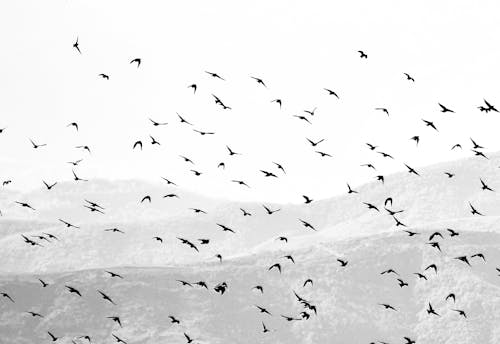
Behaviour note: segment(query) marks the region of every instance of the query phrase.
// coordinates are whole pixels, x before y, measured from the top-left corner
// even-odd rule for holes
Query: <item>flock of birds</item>
[[[402,228],[410,238],[422,234],[412,230],[397,217],[406,209],[393,209],[393,200],[390,196],[380,206],[367,202],[363,202],[369,211],[384,212],[394,219],[395,226]],[[318,312],[317,305],[292,290],[297,303],[303,308],[299,314],[279,314],[287,322],[308,320]],[[45,232],[38,235],[21,235],[23,241],[30,246],[41,247],[59,239],[55,234]],[[444,233],[437,231],[431,234],[426,244],[440,252],[445,236],[452,238],[459,236],[460,232],[448,227]],[[210,238],[189,239],[177,237],[180,243],[199,253],[199,245],[210,245]],[[264,178],[278,178],[286,173],[285,167],[277,162],[272,162],[275,170],[263,169],[259,171]],[[479,252],[470,256],[464,255],[453,257],[457,262],[471,267],[476,261],[486,261],[484,254]],[[430,278],[429,273],[438,275],[439,267],[432,262],[421,271],[413,273],[419,281]],[[92,213],[105,214],[107,209],[97,201],[84,199],[82,206]],[[408,287],[409,283],[393,268],[389,268],[379,273],[385,276],[394,276],[400,288]],[[467,311],[453,306],[460,295],[450,292],[444,299],[452,304],[451,309],[460,317],[467,318]],[[319,148],[324,139],[316,140],[305,138],[315,153],[325,159],[333,156]],[[482,146],[470,137],[471,150],[474,155],[489,160]],[[192,127],[194,131],[203,136],[216,134],[212,132],[195,129],[193,124],[178,113],[177,118],[181,124]],[[183,280],[176,280],[183,287],[190,288],[197,287],[210,289],[205,281],[192,282]],[[311,125],[316,109],[315,108],[293,117]],[[89,180],[78,176],[76,169],[84,159],[68,162],[72,167],[72,174],[75,182],[86,182]],[[366,143],[367,149],[388,159],[395,159],[392,155],[378,149],[379,147],[371,143]],[[179,157],[193,168],[188,169],[195,176],[203,175],[192,160],[184,155]],[[75,297],[85,297],[78,286],[66,284],[64,289]],[[500,112],[489,102],[484,99],[484,103],[478,106],[479,112]],[[65,336],[47,328],[46,335],[48,341],[56,342]],[[225,280],[212,287],[215,292],[223,295],[230,287]],[[12,291],[2,291],[0,295],[5,302],[16,303],[16,297]],[[90,334],[84,334],[71,339],[72,343],[94,342]],[[96,290],[104,302],[117,305],[113,297],[103,290]],[[433,306],[431,302],[427,302],[426,312],[430,316],[440,317],[440,311]],[[120,315],[113,314],[106,318],[121,329],[123,320]],[[282,273],[283,263],[277,262],[266,268],[271,273]],[[274,316],[266,306],[255,304],[255,309],[264,316]],[[37,211],[35,207],[23,200],[16,200],[15,204],[30,211]],[[485,192],[495,192],[482,177],[477,185]],[[142,150],[147,141],[138,140],[130,144],[132,150]],[[58,221],[66,228],[80,229],[81,227],[59,217]],[[216,224],[224,233],[237,234],[235,229],[221,223]],[[217,96],[213,94],[214,102],[224,110],[232,109]],[[308,230],[316,231],[315,226],[303,219],[298,219],[298,223]],[[264,214],[272,215],[282,209],[262,205]],[[111,335],[116,342],[127,344],[126,338],[115,331]],[[336,259],[340,268],[348,268],[349,260],[343,256]],[[188,344],[197,341],[186,330],[178,335],[184,337]],[[423,125],[437,132],[439,128],[431,121],[422,118]],[[35,150],[44,149],[47,143],[37,143],[30,137],[29,141]],[[397,306],[381,302],[379,306],[388,311],[398,311]],[[205,71],[209,77],[222,82],[226,80],[217,73]],[[469,202],[471,215],[484,216],[482,212]],[[113,271],[105,270],[109,278],[123,279],[125,277]],[[44,318],[43,314],[27,309],[26,315],[35,318]],[[47,191],[53,190],[59,183],[42,181]],[[454,110],[442,104],[438,104],[442,113],[454,114]],[[420,173],[411,166],[404,164],[409,174],[419,177]],[[252,188],[244,180],[234,179],[230,181],[246,188]],[[243,155],[226,145],[228,157]],[[116,228],[107,228],[103,231],[119,234],[126,234],[123,230]],[[417,339],[406,336],[401,339],[406,344],[415,344]],[[340,99],[336,92],[328,88],[323,88],[327,95]],[[133,58],[129,63],[139,68],[142,62],[141,58]],[[258,86],[267,87],[263,79],[251,76]],[[178,317],[170,314],[169,319],[173,325],[182,323]],[[78,37],[72,46],[76,52],[82,54]],[[264,285],[255,285],[250,289],[264,294]],[[157,137],[150,136],[150,145],[162,145]],[[309,195],[302,195],[305,205],[315,202]],[[356,194],[360,193],[347,183],[347,194]],[[90,154],[91,150],[87,144],[75,147]],[[40,278],[40,288],[50,288],[51,284]],[[303,288],[314,285],[314,281],[308,277],[303,284]],[[81,129],[76,121],[66,125],[77,131]],[[150,195],[146,195],[137,201],[151,203],[152,199]],[[272,332],[263,320],[261,330],[264,333]],[[197,83],[186,86],[195,94],[198,90]],[[206,214],[205,210],[198,208],[189,208],[196,214]],[[149,119],[150,123],[155,127],[168,124]],[[407,73],[402,73],[408,82],[414,83],[415,79]],[[162,198],[179,198],[178,193],[168,193]],[[248,210],[241,208],[241,216],[254,216]],[[420,139],[419,134],[409,138],[418,146]],[[175,182],[165,177],[161,177],[168,185],[177,186]],[[281,257],[294,264],[295,260],[291,254]],[[285,244],[289,241],[285,235],[275,239]],[[463,149],[462,144],[458,143],[451,146],[451,150]],[[152,240],[163,244],[164,238],[155,235]],[[360,49],[359,58],[368,60],[368,55]],[[377,171],[371,162],[360,166]],[[446,178],[452,178],[456,175],[450,171],[444,171]],[[376,180],[385,183],[384,175],[375,175]],[[386,107],[376,109],[389,116],[389,111]],[[282,99],[272,99],[272,103],[282,106]],[[98,77],[109,80],[109,75],[102,73]],[[219,162],[217,168],[226,168],[225,162]],[[7,186],[12,180],[4,180],[2,185]],[[216,257],[222,262],[223,256],[217,253]],[[1,128],[0,134],[4,134],[8,128]],[[500,273],[500,268],[495,269]],[[378,341],[383,344],[387,342]]]

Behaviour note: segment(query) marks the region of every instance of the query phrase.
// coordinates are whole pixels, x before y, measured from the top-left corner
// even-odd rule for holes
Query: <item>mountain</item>
[[[217,200],[183,191],[140,182],[100,182],[88,192],[73,184],[62,185],[61,194],[36,192],[15,196],[39,208],[32,214],[27,209],[9,208],[0,224],[0,290],[13,297],[16,303],[0,298],[0,332],[5,343],[37,343],[50,341],[46,331],[62,337],[58,343],[70,343],[75,336],[90,335],[93,343],[112,343],[114,334],[130,343],[186,343],[185,332],[197,343],[314,343],[334,341],[340,343],[404,343],[405,336],[422,343],[499,343],[500,275],[500,210],[497,192],[481,189],[480,178],[494,190],[500,190],[499,153],[489,155],[490,160],[473,158],[416,169],[421,176],[401,173],[385,176],[385,185],[375,182],[356,187],[357,194],[347,194],[306,204],[268,204],[273,209],[282,209],[269,216],[260,204]],[[103,204],[106,214],[71,213],[72,209],[81,207],[86,197]],[[285,321],[280,314],[297,318],[304,309],[293,292],[317,307],[317,316],[309,308],[310,320]],[[29,247],[20,235],[38,235],[44,232],[55,234],[60,240],[39,241],[44,247]],[[395,217],[408,227],[396,226],[396,221],[384,209],[384,202],[389,196],[393,199],[392,210],[404,210]],[[206,281],[208,288],[183,286],[176,280]],[[56,220],[60,217],[70,220],[82,228],[69,230]],[[177,237],[185,237],[197,245],[200,252],[181,244]],[[118,314],[123,319],[123,329],[105,317]],[[227,282],[227,291],[222,295],[214,291],[214,285]],[[181,199],[163,199],[160,195],[174,190]],[[117,305],[104,301],[96,290],[104,291]],[[138,204],[145,194],[153,195],[151,204]],[[66,284],[81,291],[82,297],[69,293]],[[34,318],[24,312],[30,310],[43,314],[45,318]],[[222,232],[217,223],[233,228],[236,233]],[[104,232],[104,228],[118,227],[126,233]],[[205,209],[208,214],[194,214],[189,207]],[[471,215],[469,202],[484,215]],[[255,305],[267,308],[273,316],[260,313]],[[312,223],[316,231],[304,227],[299,219]],[[426,313],[429,302],[440,316]],[[210,245],[199,245],[198,238],[210,238]],[[105,270],[116,272],[125,278],[111,278]],[[181,320],[181,325],[170,323],[169,314]],[[275,263],[281,263],[282,274],[275,269],[268,270]],[[466,255],[470,266],[454,258]],[[380,211],[370,209],[362,202],[373,203]],[[391,267],[399,274],[380,274]],[[383,308],[380,303],[391,304],[397,311]],[[42,289],[38,277],[51,284]],[[163,243],[152,240],[157,234],[165,239]],[[313,279],[313,285],[302,286],[307,278]],[[445,298],[451,293],[456,294],[456,302]],[[287,243],[275,239],[280,235],[288,237]],[[243,216],[240,207],[250,212],[253,216]],[[262,320],[270,331],[262,334]],[[400,288],[397,277],[409,284]],[[264,293],[251,289],[262,284]],[[452,237],[447,229],[452,229],[460,234]],[[428,280],[420,279],[414,273],[422,273]],[[456,177],[448,178],[444,171],[454,173]],[[410,237],[404,230],[420,233]],[[465,311],[466,319],[453,309]],[[222,263],[213,256],[222,253]],[[337,259],[349,262],[343,268]],[[287,259],[284,255],[293,255],[294,263]],[[430,242],[439,243],[439,249],[431,246]],[[437,272],[427,267],[435,263]],[[86,343],[84,339],[75,339],[75,343]]]
[[[299,236],[301,243],[356,237],[394,231],[396,222],[383,208],[385,199],[390,196],[393,200],[392,210],[405,210],[395,216],[403,223],[410,227],[428,224],[444,227],[457,226],[458,229],[495,230],[500,212],[498,192],[481,190],[480,178],[493,189],[500,188],[500,154],[491,154],[488,160],[476,157],[418,169],[420,177],[405,172],[386,176],[385,183],[374,182],[355,188],[359,193],[343,195],[306,204],[267,204],[272,209],[282,210],[268,216],[261,204],[235,202],[205,197],[172,186],[134,181],[111,182],[100,180],[87,183],[66,183],[52,191],[40,190],[16,197],[33,205],[37,212],[17,206],[12,198],[4,213],[13,215],[1,219],[0,246],[7,248],[0,252],[0,272],[11,273],[69,271],[114,266],[159,266],[215,260],[214,255],[219,253],[226,257],[245,254],[264,247],[275,247],[277,235]],[[61,240],[46,243],[45,247],[27,247],[20,235],[39,235],[44,232],[54,234]],[[203,238],[211,238],[211,244],[199,248],[200,254],[179,242],[178,236],[194,242]],[[97,202],[105,208],[105,214],[96,214],[83,207],[86,199]],[[471,215],[468,201],[487,216],[479,218]],[[80,229],[66,228],[57,218],[76,224]],[[314,226],[318,233],[305,228],[298,219],[306,221]],[[233,228],[236,233],[222,232],[217,223]],[[117,227],[126,234],[105,232],[104,229]],[[381,212],[369,210],[363,202],[375,204]],[[152,203],[139,203],[144,195],[151,195]],[[161,198],[165,193],[177,193],[180,198]],[[208,214],[196,214],[188,208],[201,208]],[[164,243],[160,244],[151,238],[155,236],[163,237]],[[247,210],[253,216],[243,216],[239,208]],[[454,173],[455,177],[447,178],[445,171]],[[86,249],[73,250],[75,246],[85,245]]]

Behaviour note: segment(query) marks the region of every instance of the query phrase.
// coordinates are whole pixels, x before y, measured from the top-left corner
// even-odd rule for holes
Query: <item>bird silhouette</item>
[[[428,306],[427,310],[426,310],[429,315],[432,314],[437,315],[435,316],[440,316],[433,308],[430,302],[429,301]]]
[[[255,80],[258,84],[260,84],[265,87],[267,88],[267,87],[263,81],[262,79],[252,76],[250,77]]]
[[[359,55],[360,53],[360,58],[363,59],[363,58],[367,59],[368,55],[363,51],[362,50],[358,50]]]
[[[406,80],[410,81],[415,82],[414,78],[407,73],[402,73],[406,76]]]
[[[73,48],[75,48],[81,55],[81,52],[79,46],[79,38],[78,36],[76,40],[73,44]]]
[[[137,64],[137,68],[139,68],[139,65],[140,67],[142,61],[141,58],[135,58],[131,60],[130,63],[131,64],[135,63]]]
[[[338,100],[339,98],[339,97],[336,92],[333,91],[329,89],[325,88],[323,89],[329,94],[327,95],[332,95],[336,97]]]
[[[109,80],[109,75],[102,73],[101,72],[98,76],[102,78],[102,79]]]

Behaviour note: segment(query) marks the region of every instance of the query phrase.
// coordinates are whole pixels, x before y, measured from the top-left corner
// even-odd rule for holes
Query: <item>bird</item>
[[[471,148],[475,150],[482,149],[486,148],[478,144],[471,138],[470,139],[473,145],[473,148]]]
[[[425,125],[434,129],[434,130],[438,131],[438,130],[434,124],[433,122],[423,119],[422,120],[425,124]]]
[[[309,123],[310,125],[311,123],[308,118],[305,117],[301,115],[293,115],[293,116],[298,118]]]
[[[106,270],[105,272],[109,274],[111,278],[112,277],[116,277],[122,279],[123,279],[123,276],[120,275],[116,273],[109,271]]]
[[[272,103],[274,102],[277,103],[279,106],[281,110],[282,104],[282,100],[280,99],[275,99],[270,102]]]
[[[448,228],[446,229],[449,233],[450,237],[458,236],[459,234],[459,233],[452,229]]]
[[[44,316],[39,313],[31,311],[28,311],[25,313],[29,314],[33,317],[38,317],[43,318]]]
[[[427,279],[427,278],[424,274],[418,273],[413,273],[420,279],[428,280]]]
[[[134,148],[139,147],[142,151],[143,147],[142,141],[139,140],[135,142],[132,149],[136,149]]]
[[[204,210],[196,208],[189,208],[189,209],[194,211],[196,213],[201,213],[206,214],[208,213],[204,211]]]
[[[108,229],[103,230],[105,231],[109,231],[115,233],[120,233],[124,234],[125,233],[117,228],[110,228]]]
[[[294,258],[290,255],[286,255],[282,257],[285,258],[289,260],[294,264],[295,264],[295,262]]]
[[[308,138],[306,138],[307,141],[314,147],[315,147],[319,144],[325,140],[326,139],[322,139],[320,140],[315,142],[311,140]]]
[[[73,48],[75,48],[81,55],[81,52],[79,46],[79,38],[78,35],[76,40],[73,44]]]
[[[466,313],[462,310],[456,309],[451,309],[454,311],[458,313],[459,315],[465,317],[463,318],[467,318],[467,317]]]
[[[241,153],[238,153],[234,151],[228,146],[226,144],[226,147],[228,151],[230,156],[237,155],[241,155]]]
[[[48,335],[50,336],[52,341],[54,342],[58,340],[59,339],[61,338],[59,337],[57,337],[49,331],[47,331]]]
[[[99,290],[96,291],[101,295],[101,297],[105,300],[106,300],[115,305],[117,304],[108,296],[108,295],[103,292]]]
[[[434,237],[438,236],[442,238],[443,238],[442,234],[438,231],[435,232],[430,235],[428,240],[431,241],[435,238]]]
[[[387,116],[389,116],[389,112],[387,108],[382,108],[378,107],[380,108],[376,108],[374,109],[380,111],[384,112]]]
[[[310,198],[306,195],[302,195],[302,197],[303,197],[305,201],[304,202],[305,204],[309,204],[309,203],[313,202],[313,199]]]
[[[39,280],[42,285],[43,289],[44,288],[48,286],[50,285],[44,281],[43,280],[39,278],[38,280]]]
[[[163,239],[160,237],[157,236],[153,237],[153,239],[160,242],[161,243],[163,243]]]
[[[308,279],[303,283],[303,287],[304,287],[309,283],[310,283],[312,287],[313,285],[313,280],[309,278],[310,279]]]
[[[137,63],[137,68],[139,68],[139,65],[140,67],[142,61],[141,58],[135,58],[131,60],[130,63],[130,64]]]
[[[456,297],[454,293],[450,293],[450,294],[446,296],[445,301],[449,300],[447,299],[452,299],[455,304],[456,298]]]
[[[21,207],[28,208],[34,211],[37,209],[34,208],[29,204],[25,202],[23,202],[15,201],[15,203],[19,204]]]
[[[180,283],[181,283],[182,286],[188,286],[192,287],[192,284],[186,281],[182,280],[175,280]]]
[[[416,145],[418,146],[420,139],[421,138],[417,135],[412,137],[409,139],[415,141]]]
[[[181,243],[186,245],[195,250],[198,252],[199,252],[198,248],[193,243],[188,240],[183,238],[177,237],[177,239],[181,241]]]
[[[478,253],[471,255],[471,258],[477,257],[483,259],[483,261],[487,261],[486,260],[483,254],[481,253]]]
[[[141,199],[140,203],[142,203],[147,200],[147,202],[148,200],[150,204],[151,202],[151,196],[147,195],[145,196]]]
[[[184,334],[183,332],[185,338],[186,338],[188,344],[193,342],[193,340],[189,335],[184,332]]]
[[[437,316],[440,316],[433,308],[430,302],[429,301],[428,306],[427,310],[426,310],[428,314],[433,314]]]
[[[370,203],[364,202],[362,203],[366,205],[367,205],[368,209],[373,209],[379,212],[379,209],[374,205]]]
[[[456,175],[450,172],[444,172],[445,176],[446,174],[448,178],[451,178],[455,176]]]
[[[220,76],[216,73],[205,71],[205,73],[209,74],[211,77],[220,79],[221,80],[226,80]]]
[[[177,186],[177,184],[164,177],[161,177],[162,179],[166,181],[168,185],[172,185]]]
[[[256,285],[258,286],[254,286],[252,289],[252,290],[255,289],[261,292],[262,295],[264,292],[263,287],[260,285]]]
[[[269,330],[264,323],[265,322],[262,322],[262,326],[263,328],[262,332],[265,333],[269,332]]]
[[[231,182],[237,183],[237,184],[246,186],[246,187],[250,188],[250,186],[243,181],[241,180],[231,180]]]
[[[264,175],[264,177],[271,177],[278,178],[278,176],[273,173],[268,171],[260,170],[260,173],[261,171]]]
[[[407,73],[402,73],[407,77],[405,78],[409,81],[415,82],[414,78]]]
[[[260,313],[264,313],[269,315],[272,316],[272,314],[266,309],[260,306],[256,305],[253,305],[260,310]]]
[[[280,273],[281,275],[281,265],[278,263],[276,263],[272,265],[268,268],[269,271],[273,269],[274,268],[276,268]]]
[[[171,322],[171,323],[176,324],[180,324],[180,320],[179,320],[173,316],[169,315],[168,317],[170,318]]]
[[[341,267],[343,267],[347,266],[348,262],[348,261],[340,259],[338,259],[336,260],[340,263]]]
[[[73,293],[81,297],[83,296],[81,294],[80,291],[75,288],[71,286],[66,285],[64,286],[68,289],[69,293]]]
[[[223,231],[226,231],[234,233],[236,232],[232,229],[222,224],[217,223],[217,226],[221,227]]]
[[[348,194],[354,193],[358,193],[358,191],[353,190],[347,182],[348,192]]]
[[[69,127],[71,126],[75,128],[77,132],[79,129],[79,127],[77,123],[76,122],[72,122],[70,123],[65,127]]]
[[[57,183],[58,182],[54,182],[54,183],[50,185],[44,181],[42,179],[43,184],[46,186],[47,190],[51,190]]]
[[[176,113],[182,125],[182,123],[184,123],[188,125],[194,125],[192,124],[183,118],[180,114]]]
[[[262,205],[263,207],[266,211],[268,215],[272,215],[272,214],[281,210],[280,208],[273,210],[272,210],[266,206],[264,205]]]
[[[37,149],[41,147],[47,146],[47,144],[37,144],[31,139],[29,139],[34,149]]]
[[[398,278],[397,280],[400,287],[402,288],[409,285],[408,284],[408,283],[403,281],[403,280]]]
[[[121,320],[119,316],[108,316],[107,318],[112,320],[112,321],[117,323],[121,328],[122,326]]]
[[[86,182],[89,180],[81,178],[77,176],[74,170],[72,170],[73,177],[74,181],[78,181],[76,182],[81,181]]]
[[[241,212],[242,210],[243,216],[251,216],[253,215],[245,210],[246,209],[240,208]]]
[[[456,144],[452,146],[451,150],[453,150],[457,148],[463,149],[462,148],[461,144]]]
[[[319,154],[320,154],[321,157],[331,157],[333,156],[329,154],[321,151],[314,151]]]
[[[410,237],[416,235],[421,234],[419,233],[407,230],[404,230]]]
[[[316,229],[309,223],[301,219],[298,220],[303,224],[304,227],[312,229],[312,230],[316,231]]]
[[[155,121],[153,119],[149,118],[149,119],[153,126],[161,126],[169,124],[166,122],[162,122],[164,123]]]
[[[150,135],[149,138],[150,136],[151,141],[151,145],[156,145],[154,144],[158,145],[161,145],[159,141],[157,141],[154,137]]]
[[[409,166],[410,165],[405,164],[406,168],[407,166],[408,172],[408,173],[418,175],[416,176],[420,176],[421,175],[417,172],[415,172],[417,171]]]
[[[188,88],[192,88],[193,90],[193,94],[195,94],[197,90],[197,86],[196,84],[192,84],[188,86]]]
[[[15,303],[15,302],[12,297],[8,294],[4,292],[0,292],[0,296],[9,300],[13,303]]]
[[[283,241],[286,243],[288,243],[288,238],[283,236],[279,236],[276,240]]]
[[[88,151],[89,154],[91,154],[91,150],[90,150],[89,146],[85,145],[81,145],[74,147],[76,148]]]
[[[325,88],[323,89],[328,92],[328,95],[332,95],[336,97],[338,100],[339,98],[339,97],[336,92],[333,91],[329,89]]]
[[[255,80],[258,84],[260,84],[265,87],[267,88],[267,87],[263,81],[262,79],[252,76],[250,77]]]
[[[102,79],[109,80],[109,75],[102,73],[101,73],[97,76],[100,76]]]
[[[398,311],[391,305],[387,304],[378,304],[384,307],[385,309],[389,309],[394,311]]]
[[[470,209],[471,207],[471,211],[472,215],[475,215],[484,216],[484,215],[475,209],[473,205],[469,202],[468,202],[469,204]]]
[[[470,266],[471,266],[470,262],[468,261],[467,256],[459,256],[452,259],[454,259],[459,260],[465,263]]]
[[[379,147],[374,145],[373,145],[369,143],[365,143],[368,147],[369,149],[373,151],[374,150]]]
[[[426,271],[430,269],[433,269],[437,275],[437,270],[438,270],[437,266],[435,264],[431,264],[427,266],[424,270]]]
[[[210,132],[202,131],[195,129],[192,130],[198,133],[202,136],[208,135],[212,135],[216,133],[214,132]]]
[[[314,116],[315,112],[317,109],[317,107],[316,107],[312,110],[304,110],[302,111],[312,116]]]
[[[124,344],[127,344],[124,340],[114,334],[111,335],[115,338],[115,341],[116,339],[117,343],[121,343],[120,342]]]
[[[360,50],[358,50],[359,55],[360,53],[360,58],[363,59],[364,57],[366,60],[368,56],[367,55],[364,51]]]
[[[79,160],[71,162],[69,162],[67,163],[74,165],[72,166],[77,166],[82,160],[83,162],[83,159],[79,159]]]
[[[450,112],[450,113],[454,113],[454,111],[439,103],[437,104],[440,106],[442,114],[443,113]]]
[[[394,269],[390,268],[390,269],[385,270],[380,273],[381,275],[386,274],[392,273],[398,275],[399,277],[399,275]]]
[[[370,163],[365,163],[367,164],[363,164],[359,166],[364,167],[370,168],[374,170],[376,170],[375,166],[374,165]]]
[[[481,178],[480,181],[482,185],[482,190],[486,190],[491,191],[493,192],[494,190],[492,189],[487,185],[486,184]]]

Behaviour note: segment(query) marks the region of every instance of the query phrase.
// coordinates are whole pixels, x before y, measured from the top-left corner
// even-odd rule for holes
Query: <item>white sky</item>
[[[354,185],[373,180],[375,173],[358,165],[371,161],[382,174],[405,169],[403,163],[420,166],[470,155],[470,135],[491,151],[499,150],[500,114],[479,112],[483,97],[500,108],[498,63],[500,59],[498,1],[440,1],[250,1],[246,7],[237,1],[17,1],[3,2],[0,12],[0,128],[8,127],[0,137],[0,180],[13,179],[12,189],[41,188],[41,180],[54,181],[71,180],[71,166],[65,162],[85,158],[76,171],[84,178],[102,177],[112,179],[135,178],[158,180],[161,174],[183,186],[207,194],[244,200],[299,201],[302,193],[318,199],[344,192],[347,181]],[[281,162],[289,173],[278,180],[263,179],[260,169],[276,171],[271,161]],[[176,111],[185,116],[198,129],[217,132],[215,136],[203,137],[178,122]],[[304,138],[328,139],[316,148],[334,155],[334,159],[321,159]],[[372,142],[397,159],[391,162],[366,149],[364,142]],[[177,154],[189,156],[204,175],[195,178]],[[310,125],[291,116],[318,107]],[[213,103],[212,92],[234,109],[226,112]],[[454,115],[439,113],[438,101],[457,111]],[[243,179],[253,187],[249,190],[228,182],[232,179]],[[440,132],[424,127],[421,118],[434,121]],[[204,71],[215,71],[228,81],[212,80]],[[73,148],[83,143],[92,149],[92,156]],[[142,138],[144,151],[131,151],[132,144]],[[244,155],[228,158],[225,144]],[[38,150],[32,149],[29,139],[49,145]],[[266,90],[248,76],[260,76],[268,86]],[[337,91],[341,100],[327,96],[324,87]],[[128,62],[138,56],[144,61],[139,69]],[[169,125],[155,128],[149,123],[148,117]],[[75,120],[81,126],[78,133],[65,125]],[[149,134],[161,141],[161,147],[149,145]],[[409,138],[414,135],[422,136],[418,150]],[[465,152],[450,151],[451,145],[461,142]],[[71,47],[78,35],[82,56]],[[391,117],[375,111],[375,107],[388,107]],[[277,97],[283,100],[282,110],[269,102]],[[408,71],[417,81],[412,85],[402,74]],[[197,82],[199,89],[195,96],[187,85]],[[219,161],[226,161],[226,171],[216,169]],[[359,59],[360,48],[368,54],[368,60]],[[110,75],[109,82],[97,77],[100,72]]]

